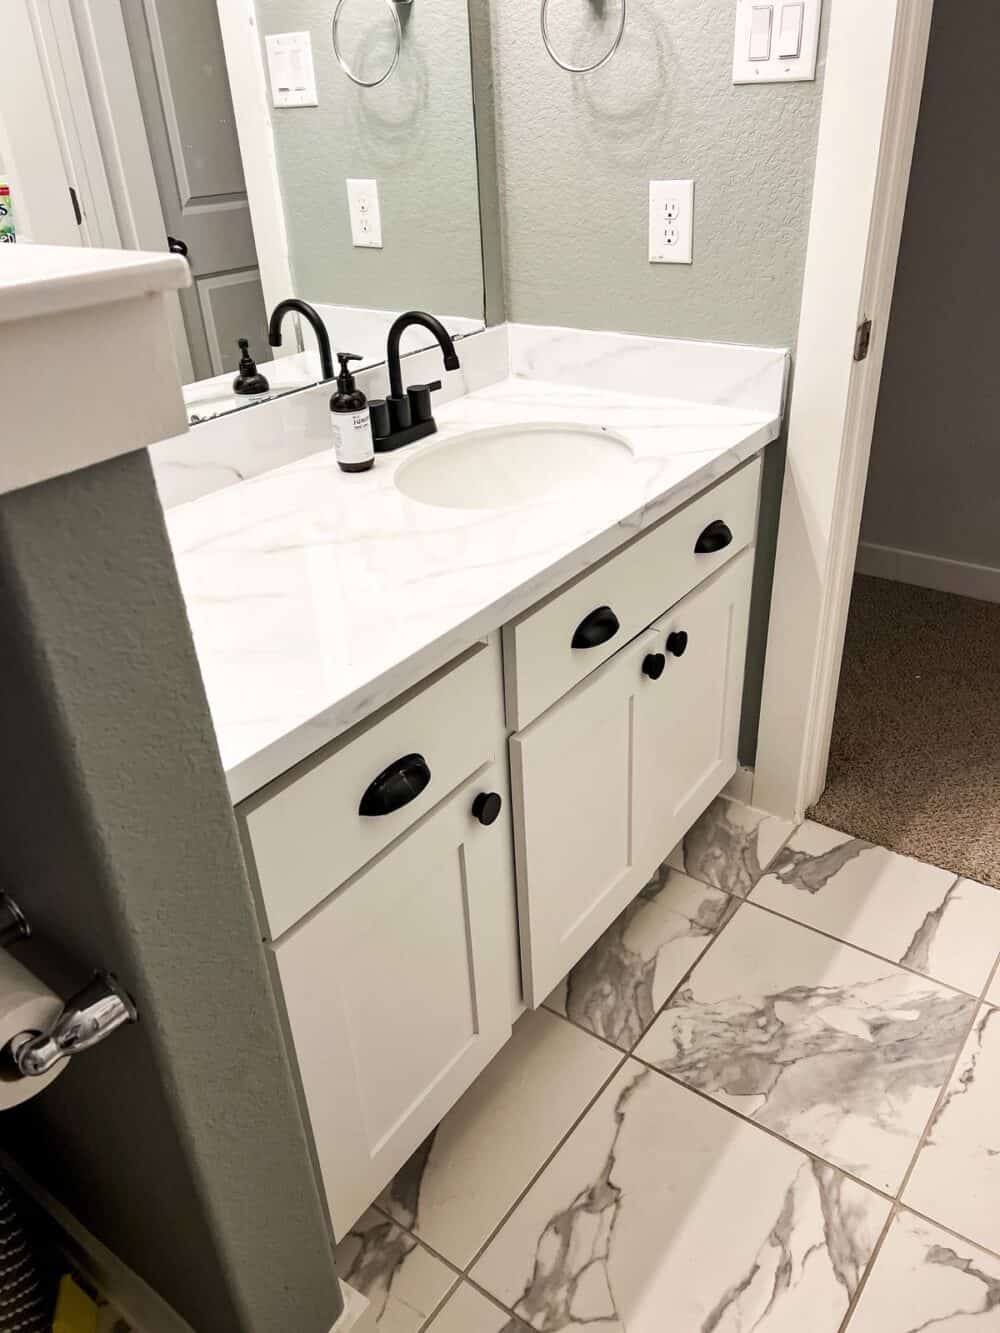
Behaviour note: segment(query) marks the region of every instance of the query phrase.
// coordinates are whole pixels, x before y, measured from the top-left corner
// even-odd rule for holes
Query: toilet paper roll
[[[26,1031],[38,1032],[48,1029],[62,1010],[62,1001],[33,974],[0,948],[0,1111],[14,1107],[43,1091],[66,1068],[68,1061],[62,1060],[44,1076],[26,1078],[19,1075],[6,1048],[14,1036]]]

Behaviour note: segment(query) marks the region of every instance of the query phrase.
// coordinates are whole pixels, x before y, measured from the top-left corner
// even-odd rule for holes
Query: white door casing
[[[880,376],[920,100],[933,0],[837,0],[831,11],[815,183],[811,213],[774,580],[753,795],[754,805],[790,818],[801,818],[824,786]],[[856,329],[866,316],[874,322],[867,360],[853,361]]]

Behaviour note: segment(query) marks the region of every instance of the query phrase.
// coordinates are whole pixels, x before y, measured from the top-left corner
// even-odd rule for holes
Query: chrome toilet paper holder
[[[132,999],[113,975],[105,971],[97,971],[88,983],[64,1003],[62,1010],[46,1031],[28,1030],[17,1034],[8,1042],[6,1050],[22,1078],[39,1077],[47,1073],[60,1061],[92,1048],[125,1024],[138,1021],[138,1012]],[[0,892],[0,947],[5,948],[31,936],[31,927],[23,912],[9,895]]]

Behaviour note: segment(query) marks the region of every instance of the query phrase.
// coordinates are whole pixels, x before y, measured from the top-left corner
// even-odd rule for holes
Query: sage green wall
[[[735,0],[630,0],[623,46],[605,67],[593,74],[573,76],[554,66],[541,45],[537,2],[489,0],[494,52],[507,311],[510,320],[703,339],[786,345],[795,341],[822,88],[822,54],[817,82],[734,87],[732,81]],[[649,265],[647,258],[647,199],[649,178],[694,178],[696,188],[694,265]],[[551,0],[550,28],[561,53],[581,64],[607,46],[619,16],[618,0]]]
[[[483,319],[483,287],[467,0],[420,0],[398,7],[404,28],[403,51],[396,71],[379,89],[355,87],[338,66],[330,41],[333,4],[327,0],[257,0],[261,34],[308,30],[312,36],[319,106],[311,108],[274,108],[272,116],[296,294],[313,301],[397,310],[418,307],[437,313]],[[360,72],[370,77],[387,63],[386,35],[392,30],[382,4],[364,0],[348,0],[343,9],[343,43],[353,52],[362,33],[373,33]],[[351,242],[345,183],[347,178],[376,178],[379,190],[384,249],[358,249]]]

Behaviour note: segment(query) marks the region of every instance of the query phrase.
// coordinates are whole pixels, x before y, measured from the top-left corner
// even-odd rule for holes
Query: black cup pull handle
[[[620,622],[612,609],[607,606],[601,606],[589,613],[576,628],[571,643],[572,649],[587,649],[602,645],[615,636],[620,628]]]
[[[710,523],[700,534],[696,542],[694,550],[698,554],[718,552],[729,546],[733,540],[733,535],[731,530],[723,520],[719,519]]]
[[[359,814],[363,816],[380,816],[392,813],[408,804],[423,792],[430,782],[431,772],[424,758],[419,754],[409,754],[395,761],[373,779],[364,793],[359,804]]]

